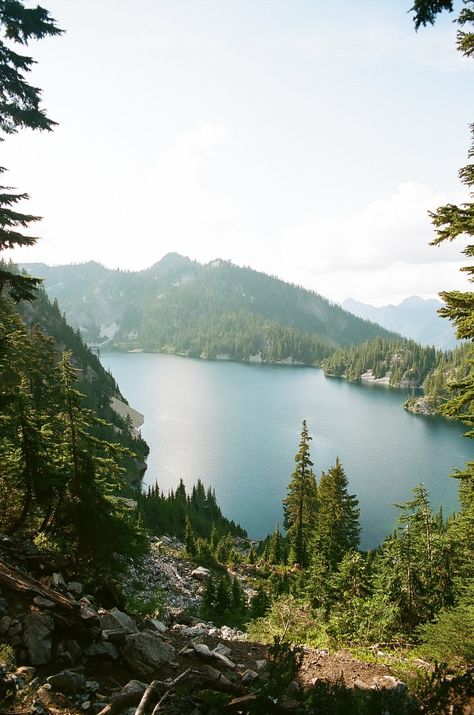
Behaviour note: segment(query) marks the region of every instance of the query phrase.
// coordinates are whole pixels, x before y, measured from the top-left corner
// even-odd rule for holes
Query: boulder
[[[54,690],[66,694],[76,694],[86,689],[87,682],[85,676],[80,673],[66,670],[51,676],[47,678],[47,682],[51,685]]]
[[[119,652],[112,642],[101,640],[103,641],[90,643],[84,650],[84,654],[88,657],[93,658],[98,658],[108,660],[117,660],[119,657]]]
[[[51,609],[55,607],[55,603],[49,599],[45,597],[38,595],[33,598],[33,603],[40,608],[45,609]]]
[[[166,643],[156,634],[150,631],[130,635],[126,638],[126,642],[122,652],[124,659],[133,670],[143,677],[148,677],[166,663],[170,662],[173,658],[175,654],[174,648]]]
[[[205,568],[206,567],[199,566],[191,572],[191,576],[196,579],[204,581],[205,580],[209,577],[211,573],[209,569]]]
[[[34,666],[47,664],[51,660],[52,650],[52,635],[54,628],[54,623],[52,618],[48,612],[32,612],[26,616],[24,620],[23,641],[26,648],[29,661]]]
[[[221,643],[218,643],[216,647],[213,649],[213,653],[219,653],[224,656],[228,657],[231,653],[231,649]]]
[[[248,669],[243,673],[242,678],[242,684],[246,685],[250,685],[259,677],[258,673],[253,670],[249,669]]]
[[[145,626],[148,629],[157,631],[159,633],[164,633],[168,630],[167,629],[166,625],[162,622],[156,619],[151,618],[146,621]]]
[[[68,592],[70,592],[74,597],[79,598],[82,596],[83,590],[83,584],[79,582],[75,581],[70,581],[72,582],[68,582],[67,587]]]
[[[138,629],[134,620],[125,613],[114,607],[100,617],[102,630],[115,630],[120,629],[127,633],[138,633]]]

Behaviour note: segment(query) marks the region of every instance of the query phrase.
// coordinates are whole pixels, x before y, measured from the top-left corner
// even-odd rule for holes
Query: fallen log
[[[51,615],[61,626],[70,628],[83,635],[87,634],[93,638],[100,634],[100,622],[98,616],[89,609],[82,611],[80,603],[68,597],[41,583],[36,579],[5,562],[0,557],[0,586],[32,601],[35,596],[40,596],[50,601],[55,605],[49,611]]]

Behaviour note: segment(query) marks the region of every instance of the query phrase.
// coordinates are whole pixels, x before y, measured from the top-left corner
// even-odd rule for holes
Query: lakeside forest
[[[419,483],[403,505],[393,532],[377,549],[367,552],[360,550],[359,504],[340,460],[319,476],[313,472],[310,429],[304,420],[286,495],[282,495],[283,525],[259,543],[250,541],[244,530],[222,514],[212,490],[199,480],[189,494],[182,482],[166,495],[156,485],[143,494],[139,486],[149,448],[128,420],[111,409],[111,398],[125,402],[113,377],[104,370],[79,333],[69,326],[56,301],[52,304],[37,280],[4,261],[0,267],[0,501],[1,529],[8,543],[32,543],[40,558],[87,584],[90,591],[126,578],[126,564],[146,558],[153,538],[164,535],[180,539],[182,557],[208,570],[197,617],[244,628],[256,643],[273,643],[271,677],[252,694],[255,712],[266,712],[270,702],[286,707],[278,685],[290,685],[300,666],[304,647],[365,649],[376,643],[399,649],[408,659],[444,662],[445,666],[429,671],[420,690],[391,696],[390,712],[443,712],[460,698],[473,696],[471,670],[474,654],[474,583],[472,537],[474,522],[474,463],[468,463],[454,474],[459,484],[460,511],[449,517],[431,510],[427,490]],[[182,258],[171,257],[172,271],[179,263],[179,299],[171,289],[162,294],[159,323],[151,303],[124,313],[114,347],[157,349],[202,356],[245,360],[256,354],[269,361],[285,360],[323,366],[327,374],[358,380],[369,371],[374,379],[386,378],[392,386],[422,387],[435,412],[464,421],[472,439],[474,293],[456,291],[443,293],[443,316],[455,325],[461,346],[449,353],[422,346],[355,317],[317,295],[224,262],[204,269],[184,258],[191,280],[183,280]],[[33,61],[0,43],[0,65],[3,69],[0,129],[6,137],[23,128],[51,131],[55,125],[40,108],[39,92],[24,79]],[[385,712],[387,703],[377,691],[350,692],[340,684],[294,692],[295,712],[310,712],[325,699],[327,712]],[[26,9],[22,2],[0,2],[0,23],[10,41],[20,45],[61,32],[45,9]],[[27,230],[39,218],[19,211],[27,196],[3,185],[0,195],[0,251],[37,241]],[[442,206],[432,214],[436,244],[473,234],[473,203]],[[468,57],[474,52],[474,12],[468,0],[460,15],[459,50]],[[159,597],[153,604],[141,601],[140,588],[124,607],[137,617],[160,613]],[[0,657],[12,667],[24,649],[6,630],[0,646]],[[449,3],[416,3],[418,24],[429,22]],[[228,273],[240,275],[233,299],[216,287]],[[472,163],[460,170],[460,179],[472,192],[474,169]],[[218,712],[224,701],[210,704],[206,712]],[[462,253],[472,258],[474,246],[469,243]],[[178,288],[166,273],[163,285]],[[209,304],[218,305],[219,312],[210,316]],[[472,281],[474,266],[463,268]],[[98,325],[90,338],[101,338]],[[247,598],[243,584],[251,587],[252,595]]]

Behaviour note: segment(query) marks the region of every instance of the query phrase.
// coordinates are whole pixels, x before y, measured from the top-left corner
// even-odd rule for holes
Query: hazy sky
[[[149,266],[171,250],[204,262],[220,256],[296,282],[338,301],[348,296],[378,304],[398,301],[411,294],[433,296],[440,290],[464,285],[459,273],[461,243],[436,249],[427,245],[434,234],[426,211],[446,201],[464,198],[456,171],[465,164],[474,105],[472,61],[462,60],[456,51],[453,15],[442,16],[435,27],[414,32],[409,0],[159,0],[43,0],[66,34],[42,41],[28,49],[38,61],[32,80],[44,90],[44,106],[60,126],[50,135],[25,131],[3,142],[1,164],[9,168],[8,182],[32,195],[25,209],[45,217],[37,230],[42,238],[34,248],[13,252],[14,260],[55,264],[95,260],[111,267],[135,269]]]

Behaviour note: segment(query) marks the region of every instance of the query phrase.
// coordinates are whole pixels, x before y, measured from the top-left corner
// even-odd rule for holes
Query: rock
[[[124,660],[132,667],[134,671],[143,676],[147,677],[166,663],[172,660],[175,654],[174,648],[166,643],[164,643],[158,635],[150,631],[145,631],[142,633],[137,633],[128,636],[122,652]]]
[[[292,680],[289,684],[286,690],[286,694],[288,697],[292,697],[296,696],[299,692],[300,690],[300,686],[298,682],[296,680]]]
[[[19,621],[15,620],[16,621],[12,621],[10,626],[8,630],[8,637],[11,638],[18,635],[22,630],[23,629],[22,625]]]
[[[212,654],[213,658],[217,660],[226,667],[232,670],[236,667],[234,662],[224,655],[218,652],[212,652]]]
[[[0,634],[4,636],[7,632],[11,624],[12,620],[8,615],[4,616],[0,619]]]
[[[261,659],[255,661],[256,668],[257,672],[261,673],[263,671],[267,668],[268,664],[267,660],[263,659]]]
[[[65,649],[71,656],[73,664],[75,664],[79,662],[82,656],[82,650],[78,643],[75,639],[66,639],[65,644]]]
[[[79,582],[75,581],[72,581],[67,583],[67,589],[72,595],[78,599],[82,596],[83,590],[83,584]]]
[[[119,657],[119,652],[114,644],[108,641],[101,641],[89,644],[84,650],[84,653],[87,657],[96,658],[108,659],[116,661]]]
[[[138,633],[138,629],[134,620],[129,616],[116,608],[112,608],[111,610],[102,615],[100,619],[101,623],[101,627],[105,630],[113,630],[122,629],[126,634]]]
[[[243,673],[242,678],[242,684],[246,685],[250,685],[251,684],[259,677],[258,673],[253,670],[249,669]]]
[[[209,578],[211,573],[209,569],[205,568],[206,567],[199,566],[191,572],[191,576],[196,579],[203,581],[208,579]]]
[[[182,624],[188,626],[192,626],[192,618],[188,612],[184,610],[179,610],[179,609],[172,612],[173,619],[176,624]]]
[[[23,640],[30,663],[35,666],[47,664],[51,660],[52,648],[52,635],[54,628],[54,623],[52,617],[47,612],[34,612],[27,615],[24,621]]]
[[[38,596],[34,596],[33,603],[40,608],[45,609],[51,609],[55,607],[55,606],[54,602],[47,598],[38,595]]]
[[[76,694],[86,689],[86,680],[85,676],[77,672],[65,670],[47,678],[47,683],[51,685],[53,689],[62,693],[71,695]]]
[[[212,652],[215,653],[219,653],[224,656],[228,657],[231,653],[231,649],[221,643],[217,643],[219,644],[214,648]]]
[[[180,624],[176,624],[176,629],[180,630],[181,634],[186,636],[192,638],[199,636],[206,635],[208,632],[208,627],[204,624],[199,624],[194,626],[188,627],[180,627],[179,628]]]
[[[115,630],[102,630],[102,637],[105,641],[109,641],[117,645],[122,645],[125,641],[126,636],[126,632],[121,629]]]
[[[395,677],[390,675],[384,675],[376,678],[372,686],[373,689],[381,689],[379,688],[387,689],[395,693],[400,694],[406,691],[406,684]]]
[[[22,681],[27,682],[32,681],[35,676],[36,668],[29,666],[21,666],[16,670],[16,674]]]
[[[193,643],[192,646],[194,650],[194,651],[199,657],[210,658],[212,657],[212,654],[209,648],[206,644],[200,643]]]
[[[166,625],[162,622],[156,619],[149,619],[148,621],[147,619],[145,626],[146,628],[150,628],[150,630],[155,630],[160,633],[164,633],[168,630],[167,629]]]
[[[66,590],[66,583],[62,573],[53,573],[51,577],[51,585],[56,588],[58,588]]]
[[[81,708],[86,711],[87,709],[88,711],[91,707],[91,702],[88,700],[81,704]]]

